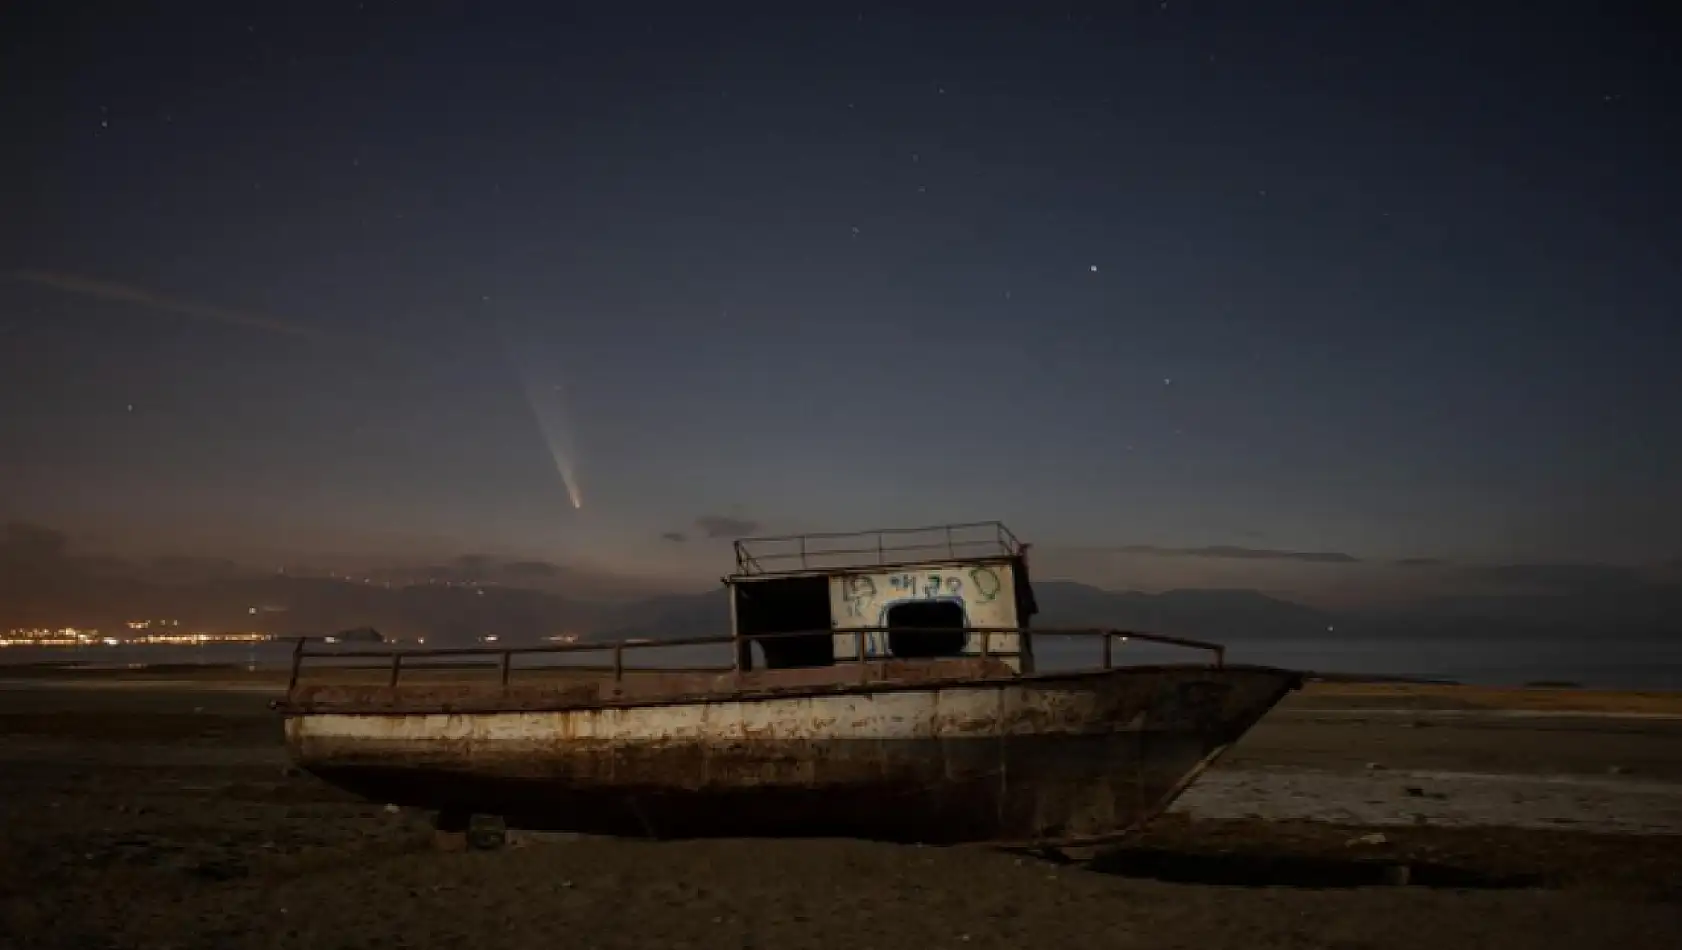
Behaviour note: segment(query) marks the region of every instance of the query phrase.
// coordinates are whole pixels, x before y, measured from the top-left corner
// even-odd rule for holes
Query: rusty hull
[[[1262,667],[1175,665],[1059,674],[1007,675],[993,659],[926,664],[898,662],[754,673],[633,675],[543,686],[299,686],[283,705],[289,751],[298,764],[327,781],[377,801],[440,810],[504,815],[515,826],[596,834],[668,838],[724,836],[841,836],[905,842],[1073,845],[1117,838],[1163,811],[1199,774],[1302,680],[1296,672]]]

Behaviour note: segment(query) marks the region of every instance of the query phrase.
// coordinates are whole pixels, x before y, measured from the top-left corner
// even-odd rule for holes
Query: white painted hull
[[[824,834],[925,841],[1079,841],[1121,834],[1165,808],[1188,782],[1298,682],[1296,673],[1263,668],[1186,666],[1124,669],[1094,673],[919,684],[877,684],[745,693],[697,701],[541,702],[528,695],[497,704],[405,702],[396,690],[382,702],[366,691],[338,697],[322,691],[288,709],[287,742],[296,761],[325,778],[382,801],[504,814],[520,824],[586,832],[667,836],[719,834]]]

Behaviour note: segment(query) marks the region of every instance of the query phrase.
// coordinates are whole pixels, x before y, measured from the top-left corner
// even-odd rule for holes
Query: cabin
[[[1027,548],[1002,523],[992,522],[736,540],[736,572],[723,580],[729,590],[736,663],[741,671],[754,668],[754,642],[767,669],[819,667],[863,660],[929,660],[991,657],[1021,674],[1034,671],[1028,624],[1037,610],[1029,578]]]

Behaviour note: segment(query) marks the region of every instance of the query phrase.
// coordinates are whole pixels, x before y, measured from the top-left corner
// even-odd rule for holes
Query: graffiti
[[[969,562],[908,569],[884,569],[877,573],[840,574],[829,579],[832,627],[850,630],[835,637],[835,658],[852,659],[860,657],[874,659],[893,655],[886,631],[890,612],[902,606],[942,603],[959,607],[959,614],[943,608],[951,623],[977,628],[1013,628],[1016,622],[1015,602],[1011,594],[1009,568]],[[991,637],[986,648],[998,654],[1016,651],[1016,637],[970,632],[966,654],[983,649],[979,637]],[[925,612],[908,610],[895,612],[898,626],[914,626],[912,614],[926,620]],[[858,627],[875,629],[850,632]]]
[[[866,610],[877,597],[877,590],[874,579],[867,575],[850,575],[845,579],[843,587],[843,599],[850,617],[856,619],[863,618],[866,614]]]
[[[964,599],[964,582],[960,576],[938,572],[920,573],[905,572],[891,575],[888,579],[889,586],[904,599]]]
[[[1009,588],[1009,574],[1004,570],[986,565],[965,564],[914,569],[840,575],[831,580],[831,600],[834,625],[838,627],[886,627],[888,609],[908,603],[949,602],[963,607],[966,625],[1010,627],[1016,622]],[[857,649],[848,647],[847,656],[856,655]]]
[[[969,570],[969,579],[980,603],[991,603],[998,595],[1002,587],[1002,583],[995,572],[989,567],[976,567]]]

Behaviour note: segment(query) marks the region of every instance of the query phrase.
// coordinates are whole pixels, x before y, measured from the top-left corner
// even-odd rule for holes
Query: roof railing
[[[981,560],[1020,556],[1026,548],[1001,521],[991,521],[906,528],[887,528],[853,532],[812,533],[796,535],[744,538],[734,541],[737,576],[759,576],[880,566],[895,566],[941,561]]]

